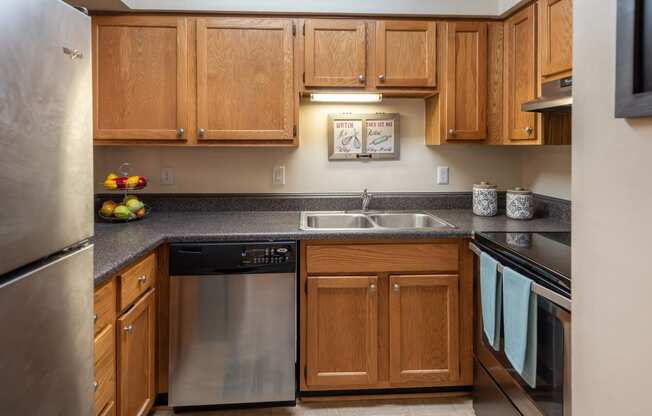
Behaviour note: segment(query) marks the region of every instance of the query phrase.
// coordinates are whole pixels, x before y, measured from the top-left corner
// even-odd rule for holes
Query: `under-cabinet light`
[[[382,93],[313,93],[309,95],[312,102],[353,103],[376,103],[382,101]]]

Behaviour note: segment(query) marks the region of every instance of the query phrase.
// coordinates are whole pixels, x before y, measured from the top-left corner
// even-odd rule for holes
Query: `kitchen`
[[[651,414],[646,394],[650,338],[635,318],[650,312],[645,247],[648,165],[651,66],[647,1],[538,0],[315,2],[116,0],[8,0],[0,8],[0,127],[3,203],[1,226],[0,310],[6,318],[2,322],[0,414],[14,415],[327,414],[558,415]]]

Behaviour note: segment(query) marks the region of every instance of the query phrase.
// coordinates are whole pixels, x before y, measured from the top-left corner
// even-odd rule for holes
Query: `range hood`
[[[522,111],[529,112],[570,112],[572,108],[573,97],[572,96],[572,76],[558,80],[552,81],[542,84],[542,96],[536,99],[522,104]]]

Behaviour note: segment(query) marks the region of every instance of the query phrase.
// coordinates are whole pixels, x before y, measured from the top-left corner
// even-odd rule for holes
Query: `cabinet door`
[[[390,277],[389,314],[390,350],[390,382],[395,385],[408,384],[444,384],[458,379],[460,370],[459,351],[459,316],[458,293],[459,280],[457,275],[396,275]]]
[[[486,108],[487,96],[487,23],[481,22],[449,22],[448,26],[447,43],[446,72],[445,114],[446,122],[444,126],[446,138],[450,140],[484,140],[487,136]]]
[[[93,23],[94,139],[99,140],[111,139],[162,140],[183,139],[187,126],[188,109],[187,104],[188,92],[187,27],[186,18],[165,16],[95,16]]]
[[[118,402],[119,406],[118,415],[123,416],[136,416],[147,415],[155,400],[155,360],[155,300],[154,289],[146,294],[129,310],[118,319],[118,381],[119,391]]]
[[[539,0],[540,45],[541,51],[541,66],[542,76],[547,77],[553,77],[568,76],[572,70],[572,43],[573,39],[572,32],[572,0]]]
[[[536,139],[537,131],[535,113],[521,111],[522,104],[535,98],[537,94],[536,59],[535,36],[536,36],[535,5],[531,5],[511,17],[504,23],[505,47],[504,74],[504,132],[506,140],[531,140]]]
[[[199,18],[197,22],[197,110],[198,136],[200,140],[291,140],[293,136],[293,118],[294,108],[292,22],[288,19],[240,18]]]
[[[377,382],[378,326],[377,318],[378,310],[378,278],[374,276],[343,276],[339,277],[309,277],[307,281],[308,286],[307,305],[307,355],[306,384],[311,387],[359,387],[372,386]]]
[[[305,44],[304,49],[305,80],[304,84],[309,87],[364,87],[366,83],[366,25],[364,21],[353,20],[311,19],[305,21]]]
[[[377,78],[376,83],[377,88],[388,87],[419,87],[434,88],[436,84],[436,22],[420,21],[376,21],[376,54],[375,65]]]

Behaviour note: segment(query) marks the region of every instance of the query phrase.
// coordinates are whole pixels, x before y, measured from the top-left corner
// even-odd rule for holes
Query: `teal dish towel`
[[[537,352],[537,296],[531,291],[532,283],[530,279],[511,269],[505,267],[502,274],[503,298],[503,309],[505,354],[518,374],[532,388],[536,388]]]
[[[497,272],[497,261],[487,254],[482,252],[480,258],[480,273],[481,299],[483,323],[483,329],[488,341],[494,350],[498,352],[500,345],[500,333],[501,295],[499,288],[499,276]]]

